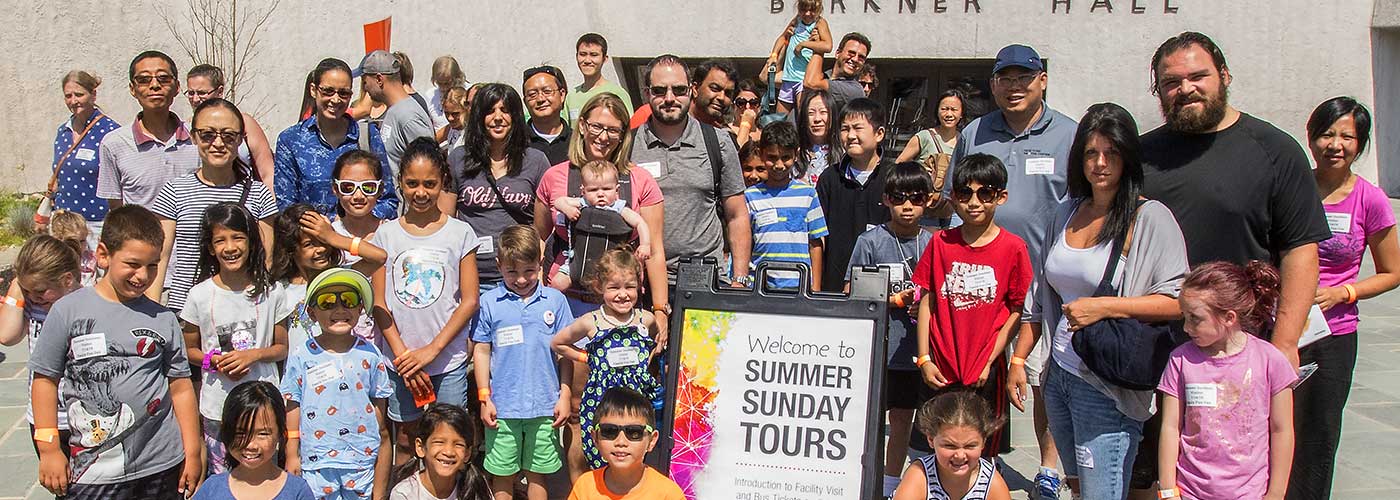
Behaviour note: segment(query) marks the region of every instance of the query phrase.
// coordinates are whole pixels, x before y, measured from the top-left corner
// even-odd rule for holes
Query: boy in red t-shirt
[[[939,393],[951,390],[972,390],[987,400],[999,420],[1005,417],[1008,404],[1004,390],[1007,367],[1003,353],[1011,331],[1017,327],[1032,278],[1032,270],[1026,245],[1019,237],[998,227],[994,220],[995,209],[1007,200],[1007,171],[999,159],[985,154],[973,154],[962,159],[955,168],[952,181],[954,208],[963,221],[963,226],[938,232],[925,250],[914,273],[913,282],[927,291],[919,304],[917,329],[919,356],[915,361],[925,382]],[[987,436],[984,455],[995,456],[1002,448],[1004,429]]]

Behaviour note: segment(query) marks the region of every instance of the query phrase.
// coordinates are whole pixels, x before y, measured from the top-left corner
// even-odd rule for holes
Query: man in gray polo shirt
[[[692,89],[685,64],[676,56],[667,54],[653,59],[643,70],[644,88],[654,114],[636,132],[631,158],[634,164],[654,175],[667,203],[664,213],[664,241],[668,272],[674,277],[677,261],[683,257],[713,257],[723,262],[723,239],[726,235],[733,263],[733,278],[742,283],[749,284],[749,264],[752,236],[746,204],[743,196],[744,186],[737,151],[732,141],[709,126],[702,124],[689,114]],[[718,158],[711,158],[710,148],[718,152]],[[719,162],[717,174],[715,161]]]
[[[973,153],[991,154],[1004,162],[1008,175],[1006,203],[996,211],[997,224],[1025,240],[1035,275],[1039,277],[1045,234],[1060,201],[1066,196],[1068,157],[1078,124],[1067,116],[1048,107],[1043,100],[1048,80],[1041,59],[1033,48],[1021,45],[1010,45],[998,52],[991,80],[992,93],[999,109],[977,119],[963,129],[953,153],[953,163]],[[1049,335],[1044,335],[1025,364],[1027,375],[1034,392],[1034,426],[1040,443],[1042,472],[1036,479],[1042,490],[1041,498],[1052,497],[1044,486],[1059,487],[1059,476],[1051,473],[1058,462],[1053,441],[1048,432],[1039,384],[1045,362]],[[1031,313],[1033,301],[1027,300],[1020,335],[1029,335],[1030,323],[1041,321]],[[951,182],[944,195],[949,196]]]
[[[99,148],[99,172],[95,195],[108,200],[111,209],[127,204],[150,206],[163,183],[197,169],[200,164],[198,152],[183,121],[169,110],[174,98],[179,94],[179,75],[174,61],[167,55],[158,51],[147,51],[135,56],[129,67],[129,88],[142,110],[130,126],[107,134]]]
[[[419,102],[408,94],[400,75],[401,66],[395,55],[383,50],[378,50],[366,55],[356,73],[360,75],[362,87],[375,101],[384,103],[389,107],[383,116],[379,128],[393,174],[397,178],[400,166],[400,158],[409,143],[421,137],[436,137],[430,112],[425,104]]]

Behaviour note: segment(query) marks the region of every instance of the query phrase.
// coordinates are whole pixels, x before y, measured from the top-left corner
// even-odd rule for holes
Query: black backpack
[[[584,279],[592,270],[597,261],[605,252],[631,241],[634,229],[623,219],[620,213],[603,208],[588,206],[581,209],[579,218],[571,224],[569,231],[569,245],[573,251],[569,272],[575,288],[582,289]],[[579,169],[570,167],[569,172],[568,185],[568,196],[576,198],[582,195],[582,181]],[[631,192],[630,175],[619,173],[619,199],[630,206]]]

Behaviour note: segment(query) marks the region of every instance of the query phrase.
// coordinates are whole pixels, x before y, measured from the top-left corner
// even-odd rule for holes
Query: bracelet
[[[923,364],[931,362],[931,356],[926,354],[927,355],[922,355],[914,358],[914,362],[917,367],[921,368]]]
[[[489,388],[480,388],[478,391],[478,400],[481,402],[488,402],[492,393]]]
[[[1347,295],[1346,303],[1351,304],[1356,303],[1358,299],[1358,295],[1356,290],[1352,284],[1345,284],[1342,288],[1346,291]]]
[[[905,308],[906,304],[904,302],[902,293],[896,293],[891,295],[891,301],[896,308]]]
[[[1163,489],[1158,491],[1157,495],[1160,500],[1164,500],[1172,498],[1175,498],[1179,496],[1179,492],[1177,488],[1169,488],[1167,489]]]
[[[354,237],[349,247],[349,253],[353,256],[360,256],[359,250],[360,246],[364,239],[360,237]]]
[[[33,435],[33,440],[37,442],[50,443],[54,442],[59,435],[59,430],[56,428],[35,428]]]
[[[4,297],[3,303],[14,307],[18,309],[23,310],[25,305],[23,298],[18,298],[7,296]]]
[[[213,356],[224,354],[217,348],[206,352],[202,364],[203,371],[213,373],[218,371],[217,366],[213,366],[211,361]]]
[[[300,439],[301,433],[297,430],[287,430],[286,433],[286,439]]]
[[[1021,357],[1015,356],[1010,357],[1010,365],[1017,365],[1024,366],[1026,359]]]

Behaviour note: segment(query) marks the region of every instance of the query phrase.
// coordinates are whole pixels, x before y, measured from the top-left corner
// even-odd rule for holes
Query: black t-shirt
[[[890,159],[882,159],[863,186],[847,174],[849,162],[845,160],[825,170],[819,178],[815,187],[826,220],[829,233],[823,251],[822,286],[824,290],[837,290],[844,281],[846,273],[858,236],[873,226],[889,221],[889,211],[882,203],[886,173],[894,167]]]
[[[568,152],[571,135],[571,129],[566,121],[564,122],[560,134],[552,141],[546,139],[538,134],[534,128],[532,123],[529,123],[529,147],[538,150],[544,154],[548,160],[550,165],[556,165],[568,160]]]
[[[1242,112],[1237,123],[1221,132],[1202,134],[1183,134],[1160,127],[1142,136],[1142,152],[1145,174],[1145,196],[1167,204],[1175,216],[1184,236],[1191,265],[1214,261],[1226,261],[1243,264],[1250,260],[1264,260],[1278,265],[1282,251],[1327,239],[1330,234],[1305,154],[1296,141],[1273,125]]]

